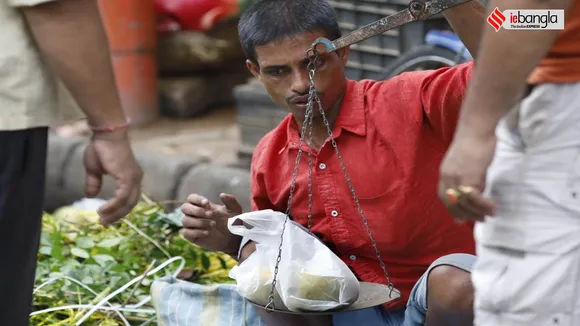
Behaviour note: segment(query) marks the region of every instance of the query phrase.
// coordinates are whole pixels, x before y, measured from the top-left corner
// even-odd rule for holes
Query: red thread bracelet
[[[116,125],[106,125],[101,127],[97,127],[89,126],[90,129],[94,132],[113,132],[119,129],[125,128],[128,127],[129,123],[130,122],[125,122],[124,124]]]

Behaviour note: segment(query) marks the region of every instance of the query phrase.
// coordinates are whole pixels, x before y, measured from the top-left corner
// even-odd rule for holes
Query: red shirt
[[[458,225],[448,213],[436,194],[440,163],[453,137],[461,104],[473,67],[472,62],[451,68],[407,73],[386,81],[347,81],[346,95],[333,129],[333,133],[365,215],[394,285],[402,294],[402,298],[387,308],[404,308],[413,286],[436,258],[453,253],[475,253],[472,225]],[[313,158],[313,232],[325,242],[355,273],[364,282],[387,283],[331,143],[327,142]],[[285,212],[299,143],[298,127],[292,116],[288,115],[277,127],[266,135],[256,147],[252,161],[251,176],[252,210],[270,209]],[[308,208],[308,147],[304,146],[290,215],[300,224],[307,226]]]

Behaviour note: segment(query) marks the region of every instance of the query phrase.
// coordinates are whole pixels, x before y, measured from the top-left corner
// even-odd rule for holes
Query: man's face
[[[303,119],[305,114],[310,84],[307,53],[316,39],[320,37],[326,37],[323,33],[311,32],[256,47],[258,65],[248,61],[247,65],[251,72],[261,80],[273,100],[279,105],[287,108],[296,118]],[[331,110],[341,96],[344,90],[345,76],[344,69],[348,56],[348,49],[344,49],[335,53],[323,53],[319,55],[316,71],[315,85],[325,112]],[[319,115],[317,106],[315,108],[314,117]],[[319,49],[323,52],[322,45]]]

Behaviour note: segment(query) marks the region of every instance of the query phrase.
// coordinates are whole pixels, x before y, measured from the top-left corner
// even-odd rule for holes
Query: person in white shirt
[[[110,225],[125,216],[137,203],[141,194],[142,171],[133,154],[127,132],[127,125],[116,88],[107,40],[96,0],[0,0],[0,136],[0,325],[22,326],[29,325],[42,215],[48,128],[82,117],[83,112],[93,132],[85,153],[86,181],[85,193],[89,197],[96,196],[100,191],[103,175],[110,174],[117,182],[116,196],[98,210],[102,225]]]

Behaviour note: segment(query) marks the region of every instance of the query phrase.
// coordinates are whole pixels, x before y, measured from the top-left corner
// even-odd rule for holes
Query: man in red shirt
[[[370,325],[469,325],[472,321],[472,292],[469,271],[474,260],[474,243],[471,224],[455,224],[436,194],[439,164],[453,136],[463,95],[473,67],[473,62],[442,70],[408,73],[384,82],[367,80],[359,82],[345,79],[348,48],[334,53],[322,55],[318,60],[316,87],[333,130],[333,134],[382,257],[394,285],[402,294],[402,299],[387,306],[333,315],[334,326],[362,323]],[[291,181],[300,139],[299,127],[304,121],[309,82],[307,51],[317,37],[338,38],[340,34],[334,11],[326,0],[261,0],[250,7],[239,20],[240,39],[248,59],[248,67],[263,83],[275,102],[289,109],[291,114],[261,140],[254,151],[251,172],[252,209],[286,211]],[[342,258],[362,281],[386,284],[386,280],[347,184],[338,159],[319,114],[315,113],[313,125],[313,232]],[[233,196],[222,194],[223,207],[197,195],[191,195],[183,207],[185,236],[202,247],[237,255],[240,239],[229,234],[225,225],[228,217],[241,213],[241,209]],[[471,52],[475,53],[484,10],[477,1],[448,10],[445,14]],[[306,226],[308,213],[308,173],[299,173],[291,212],[294,221]],[[287,315],[264,314],[267,325],[308,324],[307,318]],[[254,249],[254,244],[243,241],[240,259],[245,259]],[[299,171],[308,170],[308,159],[301,159]]]

